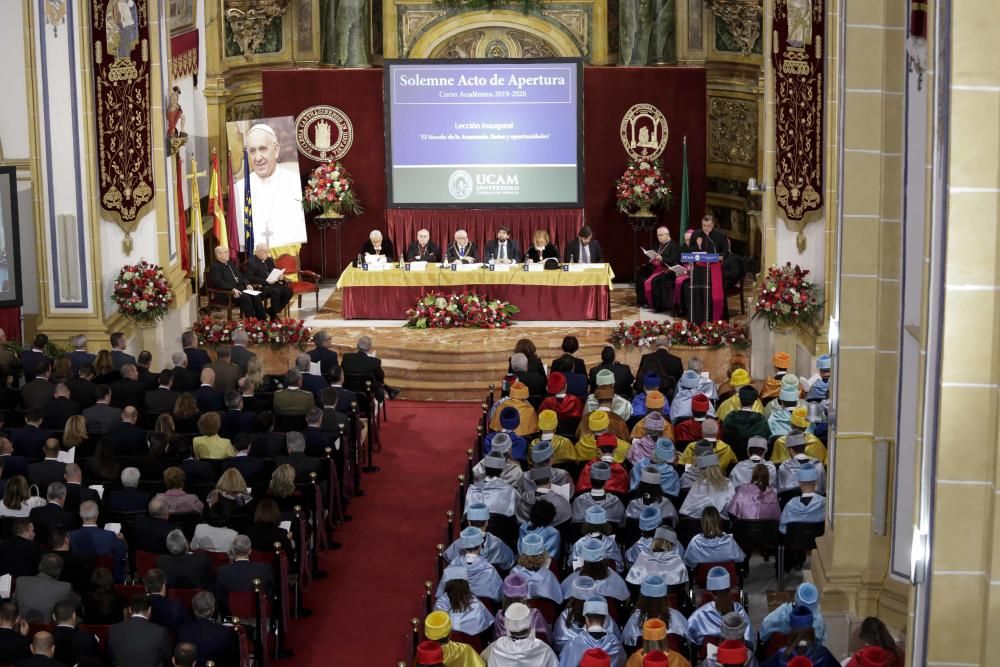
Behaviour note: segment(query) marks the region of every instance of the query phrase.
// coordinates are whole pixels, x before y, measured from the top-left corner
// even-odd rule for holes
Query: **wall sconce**
[[[767,188],[766,183],[758,183],[755,177],[748,178],[747,187],[748,194],[755,196],[762,196],[766,192]]]

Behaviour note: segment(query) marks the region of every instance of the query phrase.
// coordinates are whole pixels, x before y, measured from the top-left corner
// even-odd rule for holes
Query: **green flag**
[[[680,214],[680,223],[679,238],[683,239],[685,233],[688,227],[690,211],[689,192],[688,165],[686,146],[686,135],[683,140],[683,161],[681,191]]]

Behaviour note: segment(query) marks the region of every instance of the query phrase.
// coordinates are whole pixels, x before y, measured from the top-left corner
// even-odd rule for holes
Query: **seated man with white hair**
[[[118,512],[146,512],[150,498],[149,494],[137,489],[141,474],[139,469],[135,467],[127,467],[122,470],[120,477],[123,489],[109,490],[108,494],[108,506],[111,511]]]
[[[383,237],[382,233],[378,230],[372,230],[369,235],[368,239],[359,251],[360,254],[364,256],[366,262],[370,263],[377,262],[392,262],[395,257],[394,248],[393,244],[391,240]]]
[[[82,553],[89,553],[97,555],[110,555],[113,560],[113,572],[115,581],[119,583],[124,582],[124,564],[127,554],[127,546],[121,533],[116,534],[103,529],[97,525],[99,513],[99,508],[96,502],[88,500],[81,504],[79,512],[82,522],[82,527],[70,532],[71,551]]]
[[[215,259],[209,268],[208,283],[211,288],[229,291],[239,307],[243,317],[253,317],[260,320],[266,319],[266,312],[260,294],[250,294],[246,291],[252,288],[250,283],[240,270],[235,261],[230,259],[228,248],[216,247],[215,252]]]
[[[478,261],[477,257],[475,244],[470,241],[468,234],[465,229],[458,229],[454,235],[454,242],[447,247],[447,261],[453,263],[474,263]]]
[[[373,351],[373,340],[368,336],[361,336],[357,342],[357,352],[347,353],[343,355],[341,366],[347,383],[354,381],[359,381],[363,383],[364,379],[371,379],[375,396],[378,401],[383,401],[387,392],[390,399],[394,399],[399,393],[398,389],[392,388],[385,384],[385,374],[380,360]],[[363,387],[350,387],[358,390]]]
[[[248,259],[246,266],[246,280],[260,290],[262,298],[268,301],[268,314],[273,319],[277,318],[291,299],[293,294],[292,289],[283,275],[272,282],[268,282],[268,278],[276,267],[267,243],[257,243],[252,254]],[[236,344],[236,331],[232,336]],[[240,345],[246,345],[244,340]],[[245,371],[245,361],[243,367]]]
[[[216,598],[211,592],[203,591],[195,595],[191,603],[195,619],[181,626],[177,633],[178,642],[189,642],[197,646],[198,664],[205,664],[209,661],[214,661],[216,665],[234,665],[239,663],[239,648],[236,634],[230,629],[215,621],[216,605]]]
[[[434,242],[430,240],[430,232],[426,229],[420,229],[416,235],[416,241],[410,243],[405,254],[405,259],[409,261],[440,262],[442,257],[440,248]]]

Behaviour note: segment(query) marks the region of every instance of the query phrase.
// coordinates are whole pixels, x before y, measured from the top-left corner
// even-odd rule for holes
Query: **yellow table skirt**
[[[380,271],[367,271],[350,266],[342,274],[337,283],[337,289],[356,287],[424,287],[428,288],[469,285],[531,285],[555,287],[606,286],[611,289],[614,276],[609,264],[604,264],[601,268],[587,269],[580,271],[551,270],[534,272],[522,270],[520,264],[506,271],[490,271],[488,267],[467,271],[441,270],[440,265],[428,265],[424,271],[407,271],[396,268]]]

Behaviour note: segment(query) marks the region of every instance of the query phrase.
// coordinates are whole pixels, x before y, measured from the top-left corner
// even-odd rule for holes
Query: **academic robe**
[[[470,562],[463,560],[462,564],[467,570],[470,589],[475,597],[489,599],[499,602],[502,596],[502,586],[503,582],[495,568],[483,557],[476,557]],[[445,583],[442,577],[435,595],[440,596],[444,594]]]
[[[824,400],[828,397],[829,387],[829,383],[821,378],[817,378],[811,385],[806,395],[806,401],[820,401]]]
[[[551,465],[557,465],[561,463],[573,462],[577,462],[577,451],[572,441],[565,437],[557,434],[553,434],[549,439],[553,451],[551,461]],[[529,463],[533,463],[530,453],[535,444],[546,439],[545,433],[542,436],[533,440],[528,450],[528,459]]]
[[[593,648],[603,649],[610,659],[610,667],[624,667],[626,656],[620,640],[612,634],[602,632],[597,636],[586,631],[579,633],[566,644],[560,654],[559,667],[578,667],[585,652]]]
[[[795,606],[795,602],[787,602],[780,605],[765,617],[761,623],[759,635],[761,641],[766,642],[771,635],[777,632],[788,635],[790,631],[790,618]],[[817,604],[815,607],[810,607],[813,617],[813,626],[816,642],[822,644],[826,642],[827,631],[823,615]]]
[[[551,558],[555,558],[559,555],[561,547],[561,534],[557,529],[551,526],[534,526],[527,522],[522,522],[519,526],[519,538],[522,538],[529,533],[537,533],[542,537],[545,548]],[[567,520],[572,510],[567,509]]]
[[[745,483],[737,487],[733,498],[726,508],[726,512],[731,518],[746,520],[778,520],[781,512],[775,488],[769,486],[763,492],[755,484]]]
[[[487,532],[484,536],[484,542],[481,548],[480,555],[497,569],[507,571],[514,565],[516,558],[509,546],[492,534]],[[449,564],[463,557],[463,552],[457,539],[444,551],[444,557]]]
[[[571,394],[555,395],[544,398],[538,409],[539,413],[547,409],[552,410],[555,412],[559,420],[567,420],[578,419],[582,416],[584,408],[583,403],[579,397]]]
[[[670,463],[658,462],[652,462],[651,458],[643,458],[635,463],[630,473],[630,491],[635,491],[640,484],[642,471],[647,467],[651,467],[659,471],[661,476],[660,484],[662,491],[665,495],[675,497],[679,496],[681,489],[680,480],[675,469]]]
[[[825,521],[826,511],[826,500],[824,496],[817,494],[809,496],[800,496],[792,498],[785,506],[781,514],[779,529],[782,534],[786,533],[788,523],[816,523]]]
[[[792,430],[791,419],[792,410],[788,409],[784,409],[773,413],[768,419],[768,428],[771,436],[785,436]]]
[[[460,248],[454,242],[447,247],[447,261],[450,263],[460,263],[464,261],[467,263],[476,263],[478,260],[475,244],[470,242],[465,246]]]
[[[719,537],[713,538],[707,538],[700,532],[692,538],[685,551],[683,560],[689,567],[694,568],[701,563],[734,562],[740,562],[746,559],[746,555],[730,534],[726,533]]]
[[[723,274],[723,261],[711,263],[695,263],[693,273],[688,279],[693,280],[695,287],[692,298],[687,281],[675,281],[688,308],[689,320],[699,325],[706,321],[715,321],[727,318],[727,308],[724,291]],[[704,252],[724,255],[729,252],[729,240],[717,227],[707,234],[700,230],[695,230],[690,239],[689,246],[691,252]],[[706,285],[710,286],[708,290],[697,288]]]
[[[526,480],[524,488],[516,504],[515,513],[518,521],[525,525],[529,520],[532,506],[539,500],[545,500],[554,506],[556,514],[551,526],[559,526],[571,520],[574,512],[569,501],[557,492],[547,489],[538,489],[531,480]]]
[[[667,658],[667,667],[691,667],[691,663],[681,654],[669,649],[663,652]],[[645,651],[640,647],[634,651],[627,661],[625,667],[643,667],[645,655]]]
[[[625,551],[625,558],[627,563],[633,563],[638,559],[641,554],[651,552],[653,537],[641,537],[631,546]],[[673,543],[674,547],[673,550],[682,559],[685,552],[684,546],[678,540]]]
[[[642,644],[642,623],[639,622],[641,611],[637,609],[633,611],[622,630],[622,643],[627,646],[634,646]],[[670,607],[670,612],[667,632],[686,639],[687,635],[687,620],[681,612]]]
[[[622,494],[626,494],[629,489],[629,472],[619,463],[611,461],[610,464],[610,477],[606,482],[604,488],[607,492]],[[578,478],[576,488],[577,492],[582,492],[589,491],[592,487],[590,472],[592,465],[597,461],[589,461],[581,471]]]
[[[688,620],[688,638],[691,643],[699,646],[703,644],[705,637],[719,636],[722,624],[722,614],[716,609],[714,599],[702,605],[692,613]],[[749,644],[753,643],[753,631],[751,621],[745,609],[738,602],[732,602],[733,610],[742,617],[746,625],[744,639]]]
[[[530,617],[533,634],[547,643],[551,644],[551,630],[547,622],[537,609],[530,608]],[[507,636],[505,624],[504,610],[500,609],[495,616],[493,628],[493,638],[497,639],[501,637]]]
[[[817,643],[812,645],[800,654],[797,649],[787,653],[783,650],[773,655],[761,664],[761,667],[785,667],[791,660],[799,655],[805,656],[813,667],[837,667],[841,664],[832,653],[822,644]]]
[[[484,439],[484,446],[483,448],[484,456],[492,450],[492,440],[497,432],[505,432],[511,437],[511,445],[510,456],[519,461],[524,461],[527,457],[527,442],[523,436],[515,431],[499,431],[487,433]]]
[[[632,443],[626,459],[634,465],[639,461],[645,458],[651,458],[655,447],[655,441],[650,436],[644,436],[639,438],[633,438]]]
[[[645,577],[649,575],[661,575],[669,586],[682,584],[688,581],[688,571],[684,561],[674,550],[656,552],[649,551],[640,554],[630,569],[626,577],[627,582],[636,585],[641,585]]]
[[[536,570],[530,570],[520,565],[516,565],[511,570],[511,574],[516,573],[523,577],[527,583],[528,589],[528,599],[548,599],[557,604],[562,604],[564,597],[559,583],[553,572],[547,567]]]
[[[492,514],[501,514],[505,516],[514,516],[517,502],[517,493],[511,485],[498,478],[489,478],[481,481],[474,482],[467,491],[465,506],[466,510],[472,503],[481,502],[486,504]]]
[[[617,572],[622,572],[624,568],[623,557],[620,549],[613,535],[602,535],[594,533],[582,537],[572,546],[572,557],[574,561],[580,559],[580,553],[583,541],[590,538],[601,540],[605,556],[605,560],[609,560],[613,561]],[[574,563],[574,569],[578,569],[576,563]]]
[[[607,431],[611,433],[621,440],[626,442],[631,436],[630,430],[627,423],[624,419],[609,408],[600,408],[607,413],[609,420],[609,425]],[[585,410],[581,417],[578,425],[576,434],[578,439],[588,435],[594,435],[589,426],[589,418],[590,412]],[[587,460],[593,456],[582,459]]]
[[[674,437],[673,426],[669,418],[669,406],[665,406],[665,412],[661,410],[661,414],[664,418],[664,428],[662,436],[672,440]],[[632,439],[645,437],[647,433],[645,426],[645,420],[643,419],[634,423],[630,435]]]
[[[718,457],[720,469],[724,472],[729,468],[737,463],[737,458],[731,447],[720,439],[716,439],[712,452]],[[680,456],[678,462],[685,465],[692,465],[696,464],[695,450],[697,442],[690,442]]]
[[[764,416],[769,419],[773,415],[778,412],[785,411],[786,409],[776,397],[775,399],[768,402],[765,407]],[[806,402],[800,399],[795,407],[802,406],[806,406]]]
[[[722,490],[717,490],[710,486],[706,479],[697,481],[693,484],[679,511],[680,515],[695,518],[700,518],[705,508],[711,505],[717,509],[725,518],[725,510],[735,493],[732,483],[727,480],[727,486]]]
[[[596,438],[592,432],[581,436],[575,446],[577,459],[581,461],[591,461],[601,457],[602,453],[597,447],[596,442]],[[615,448],[613,452],[613,458],[616,463],[623,463],[627,458],[629,447],[629,443],[619,437]]]
[[[438,593],[435,603],[435,609],[447,612],[451,618],[452,631],[470,635],[477,635],[490,627],[494,619],[490,612],[477,597],[473,597],[468,610],[458,612],[451,609],[450,601],[447,595]]]
[[[607,493],[602,496],[594,496],[594,491],[577,496],[572,503],[572,523],[584,523],[586,511],[589,507],[595,506],[604,508],[609,522],[620,526],[624,524],[624,506],[617,496]]]
[[[568,642],[585,630],[581,626],[567,623],[569,609],[564,609],[557,618],[553,630],[553,635],[554,647],[557,652],[561,653]],[[615,620],[609,615],[605,619],[603,628],[605,632],[621,640],[621,631]]]
[[[573,480],[569,473],[562,469],[552,467],[551,469],[551,475],[549,483],[552,491],[563,497],[568,501],[575,495],[575,488]],[[537,489],[537,487],[530,479],[527,475],[522,475],[518,483],[515,488],[520,492]]]
[[[375,255],[380,255],[385,256],[387,262],[391,263],[399,260],[395,253],[395,249],[391,240],[383,236],[380,247],[376,248],[370,239],[366,240],[359,252],[362,256]]]
[[[828,452],[825,446],[815,435],[807,431],[804,435],[805,439],[805,443],[804,453],[809,457],[817,460],[826,465]],[[786,436],[781,436],[775,442],[771,457],[771,461],[775,463],[782,463],[790,458],[786,443]]]
[[[505,482],[516,488],[523,478],[523,470],[518,462],[513,460],[508,460],[503,470],[498,477]],[[479,481],[485,479],[485,460],[480,460],[473,468],[473,481]]]
[[[740,409],[730,413],[723,421],[723,427],[726,434],[726,440],[740,461],[747,458],[747,442],[751,437],[758,436],[769,440],[770,432],[766,419],[762,414],[752,410],[744,410]]]
[[[670,407],[670,421],[674,423],[678,422],[683,417],[687,417],[692,416],[691,401],[694,396],[699,393],[704,393],[700,388],[690,389],[682,387],[678,387]],[[715,407],[710,403],[707,416],[715,417]]]
[[[405,257],[406,261],[421,261],[435,263],[440,262],[442,257],[440,247],[432,241],[429,240],[427,244],[423,247],[416,241],[411,242],[406,250]]]
[[[655,506],[659,508],[663,523],[676,524],[678,519],[678,514],[669,498],[662,498]],[[632,499],[626,508],[626,519],[638,520],[642,511],[651,506],[644,503],[642,497]]]
[[[607,575],[604,579],[596,580],[596,594],[616,599],[620,601],[624,601],[630,599],[630,593],[623,579],[615,572],[610,568],[606,568]],[[565,600],[571,596],[573,582],[580,576],[580,570],[576,570],[564,579],[561,585]]]
[[[769,473],[770,486],[775,489],[777,485],[777,472],[775,464],[759,456],[756,455],[736,464],[730,472],[728,477],[738,491],[740,486],[750,483],[754,468],[759,464],[764,465],[767,469]]]
[[[732,413],[742,409],[742,404],[738,392],[736,392],[720,404],[716,411],[716,416],[720,421],[724,421],[727,416]],[[752,411],[759,414],[763,414],[764,410],[764,406],[759,399],[755,399],[754,403],[752,406]]]
[[[619,395],[615,395],[612,400],[611,408],[611,412],[617,415],[627,422],[632,417],[632,405],[628,400]],[[592,394],[587,397],[584,407],[586,414],[597,410],[599,406],[598,401],[595,395]]]
[[[526,258],[536,262],[551,258],[558,260],[559,258],[559,254],[557,248],[550,243],[547,244],[541,249],[533,245],[528,248],[525,254]]]
[[[632,417],[645,417],[649,412],[646,406],[646,392],[640,392],[634,396],[631,403],[632,407]],[[665,419],[669,420],[669,408],[670,402],[664,395],[664,405],[661,411],[664,415]]]
[[[478,653],[469,645],[461,642],[449,641],[442,645],[443,663],[447,667],[484,667],[485,663]]]
[[[660,256],[649,261],[636,271],[636,294],[639,305],[644,305],[657,311],[668,309],[674,305],[674,284],[676,276],[668,267],[677,265],[680,261],[680,248],[676,241],[672,239],[664,244],[658,244],[654,251]]]
[[[519,424],[513,432],[520,436],[530,435],[538,432],[537,419],[537,414],[534,408],[527,400],[511,398],[507,398],[503,403],[503,408],[509,407],[513,407],[518,410],[520,420]],[[492,416],[489,425],[489,430],[497,432],[503,430],[500,421],[500,415],[501,409],[497,409]],[[523,457],[514,457],[523,460]]]
[[[797,473],[800,467],[806,462],[810,462],[817,466],[819,477],[817,484],[817,492],[824,494],[826,487],[826,475],[825,468],[820,461],[813,459],[807,455],[803,454],[796,457],[788,459],[780,464],[778,468],[778,478],[777,489],[779,493],[789,490],[798,489]]]
[[[674,436],[673,441],[677,447],[684,447],[691,443],[703,438],[703,427],[705,419],[704,418],[681,418],[674,426]],[[719,426],[717,438],[721,439],[725,437],[723,428],[720,421],[716,420],[716,422]]]
[[[511,637],[502,637],[491,644],[483,651],[482,657],[486,662],[487,667],[556,667],[560,664],[553,650],[542,639],[532,636],[521,639],[515,639]]]
[[[787,373],[782,372],[768,377],[762,386],[759,395],[762,400],[773,398],[778,398],[783,385],[783,378]],[[800,381],[800,398],[804,396],[804,392],[801,387]]]

